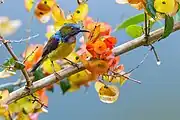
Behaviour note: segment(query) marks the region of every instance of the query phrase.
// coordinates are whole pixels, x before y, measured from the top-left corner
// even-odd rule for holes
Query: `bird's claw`
[[[73,63],[72,61],[71,65],[77,68],[78,69],[79,69],[79,65],[77,63]]]
[[[70,64],[78,69],[80,68],[78,64],[73,62],[70,60],[66,58],[63,58],[70,63]]]
[[[60,80],[61,78],[61,76],[56,72],[54,72],[54,74],[56,78],[56,79]]]

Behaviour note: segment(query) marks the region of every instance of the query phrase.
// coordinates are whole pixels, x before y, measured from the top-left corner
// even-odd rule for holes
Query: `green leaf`
[[[7,67],[8,66],[14,65],[16,61],[12,58],[11,58],[7,60],[2,64]]]
[[[15,61],[14,69],[15,68],[19,70],[21,70],[25,68],[25,65],[22,63],[18,61]]]
[[[68,90],[68,88],[69,90],[71,86],[68,80],[67,79],[65,80],[60,81],[60,86],[63,93],[64,95]]]
[[[0,91],[7,90],[11,93],[12,92],[15,90],[13,89],[17,86],[15,86],[10,83],[11,85],[8,86],[9,83],[3,85],[8,85],[6,86],[1,85],[0,87]]]
[[[165,25],[164,32],[161,38],[162,39],[163,39],[169,36],[173,30],[174,22],[174,21],[173,17],[171,17],[167,15],[165,15]]]
[[[144,13],[140,13],[142,14],[139,14],[129,18],[117,26],[115,30],[116,31],[120,30],[127,27],[131,25],[140,23],[144,21]]]
[[[135,38],[140,37],[143,33],[143,27],[138,25],[131,25],[126,28],[126,32],[130,37]]]
[[[155,18],[156,14],[156,11],[154,7],[154,0],[146,0],[146,9],[149,14],[152,18]]]
[[[40,79],[44,78],[44,72],[43,74],[42,69],[38,69],[33,73],[34,75],[34,81],[40,80]]]

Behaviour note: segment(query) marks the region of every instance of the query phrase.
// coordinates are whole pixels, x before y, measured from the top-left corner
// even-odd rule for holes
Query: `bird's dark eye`
[[[79,14],[80,14],[80,10],[77,10],[76,13]]]
[[[78,60],[79,58],[79,56],[76,56],[75,59]]]
[[[44,4],[47,4],[47,1],[44,1]]]

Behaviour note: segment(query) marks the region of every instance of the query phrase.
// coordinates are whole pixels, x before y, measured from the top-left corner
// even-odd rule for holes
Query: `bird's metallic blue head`
[[[68,39],[71,38],[75,36],[79,33],[82,32],[90,32],[86,30],[82,30],[78,24],[65,24],[64,27],[63,25],[59,31],[61,35],[63,43],[64,42],[71,42],[69,43],[73,42],[72,39]]]

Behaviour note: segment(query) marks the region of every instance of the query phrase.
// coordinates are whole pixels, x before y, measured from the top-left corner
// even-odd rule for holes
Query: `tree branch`
[[[152,44],[156,42],[161,36],[163,33],[163,29],[165,28],[161,28],[159,29],[158,29],[150,33],[150,35],[148,39],[148,43],[146,40],[144,37],[144,36],[139,37],[133,40],[132,40],[120,45],[121,46],[118,46],[113,50],[116,56],[117,56],[132,50],[138,47],[143,46],[147,46],[147,43]],[[173,29],[173,33],[174,32],[178,30],[180,30],[180,22],[176,23],[175,24]]]
[[[119,47],[114,48],[113,50],[116,56],[123,54],[136,48],[142,46],[146,46],[147,44],[147,42],[143,35],[140,37],[135,39],[127,42],[118,46]],[[31,92],[34,92],[45,87],[54,83],[58,82],[58,80],[56,80],[56,78],[54,74],[53,74],[44,78],[33,83],[33,85],[31,89]],[[23,87],[11,93],[9,97],[3,101],[5,104],[9,104],[21,98],[30,94],[28,91],[26,91],[25,87]],[[66,77],[78,72],[85,69],[83,65],[80,63],[78,64],[80,69],[78,69],[75,67],[71,66],[62,70],[61,70],[57,73],[61,76],[61,80]],[[148,43],[154,43],[160,38],[163,33],[163,28],[162,28],[152,32],[151,32],[148,41],[149,39]],[[180,22],[179,22],[174,25],[173,32],[179,30],[180,30]]]

